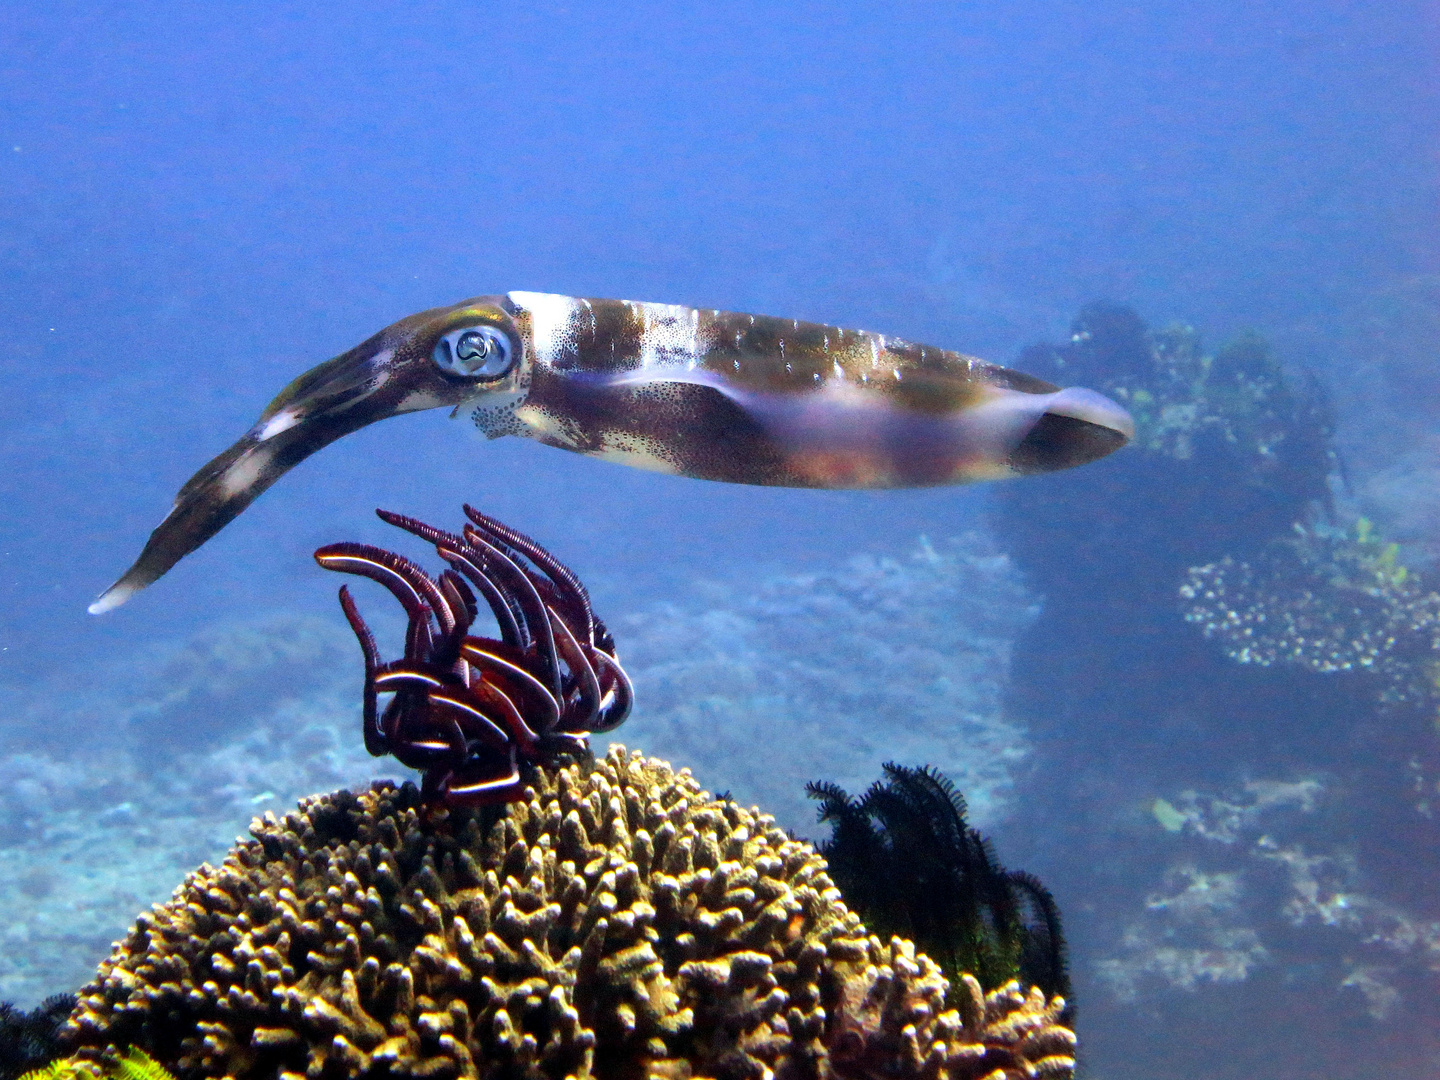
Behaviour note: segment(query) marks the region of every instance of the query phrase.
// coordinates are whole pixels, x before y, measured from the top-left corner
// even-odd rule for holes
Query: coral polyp
[[[365,544],[337,543],[319,549],[314,557],[324,568],[370,578],[386,587],[404,607],[408,620],[403,659],[382,664],[376,643],[346,586],[340,589],[341,606],[360,643],[365,663],[363,710],[365,746],[373,756],[391,754],[406,765],[423,771],[425,799],[455,805],[506,802],[522,793],[521,763],[548,763],[569,752],[586,752],[588,734],[614,730],[629,714],[633,696],[630,681],[616,658],[613,638],[591,608],[588,594],[574,573],[533,540],[466,505],[469,521],[460,537],[390,511],[376,511],[383,520],[431,542],[450,567],[435,579],[403,556]],[[475,591],[483,596],[497,624],[498,638],[469,636],[479,612]],[[377,697],[386,692],[395,695],[382,712]]]

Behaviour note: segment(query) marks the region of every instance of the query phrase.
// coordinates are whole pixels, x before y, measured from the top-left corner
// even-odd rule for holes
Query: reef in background
[[[128,914],[168,897],[185,872],[206,859],[218,858],[259,809],[289,805],[305,794],[346,785],[363,786],[392,768],[368,756],[359,738],[354,640],[341,623],[279,614],[252,622],[210,630],[191,641],[88,666],[84,681],[63,677],[11,697],[19,702],[5,724],[7,782],[0,794],[0,908],[11,914],[0,931],[0,997],[27,1004],[82,984],[126,926]]]
[[[1333,422],[1326,399],[1313,384],[1299,391],[1262,338],[1247,334],[1207,353],[1196,331],[1184,324],[1153,331],[1128,307],[1098,302],[1085,307],[1074,320],[1069,343],[1027,348],[1016,362],[1022,369],[1059,383],[1091,385],[1126,405],[1136,421],[1133,445],[1070,476],[1037,477],[995,490],[996,536],[1051,605],[1077,609],[1109,626],[1133,617],[1136,609],[1170,601],[1187,567],[1229,555],[1241,557],[1310,516],[1314,504],[1328,504]]]
[[[1440,595],[1428,588],[1424,578],[1397,561],[1398,545],[1381,542],[1367,519],[1360,519],[1354,533],[1324,526],[1300,527],[1247,561],[1230,558],[1192,569],[1180,591],[1187,621],[1196,624],[1235,661],[1266,667],[1281,662],[1323,675],[1350,672],[1373,676],[1378,700],[1387,705],[1410,704],[1433,709],[1440,698]]]
[[[1094,304],[1080,312],[1068,343],[1037,348],[1017,364],[1061,382],[1086,382],[1125,400],[1137,417],[1136,444],[1067,477],[1039,477],[993,488],[995,534],[1045,601],[1040,615],[1018,638],[1006,712],[1028,728],[1034,755],[1000,835],[1009,848],[1025,836],[1024,862],[1060,894],[1085,896],[1070,912],[1075,979],[1097,1056],[1118,1076],[1142,1076],[1130,1060],[1163,1059],[1176,1074],[1240,1078],[1260,1070],[1285,1078],[1429,1074],[1437,1058],[1434,979],[1424,927],[1435,922],[1433,861],[1415,854],[1437,850],[1438,775],[1432,710],[1409,707],[1427,677],[1426,590],[1373,535],[1350,560],[1314,522],[1331,520],[1332,426],[1324,396],[1287,374],[1253,335],[1207,354],[1189,329],[1152,331],[1128,308]],[[1298,777],[1325,785],[1324,812],[1277,817],[1239,853],[1191,833],[1189,802],[1175,790],[1230,792],[1259,777]],[[1320,558],[1281,565],[1296,545],[1313,545]],[[1253,656],[1298,661],[1236,664],[1226,652]],[[1160,794],[1173,834],[1149,812]],[[1247,851],[1268,834],[1276,849]],[[1407,954],[1387,942],[1415,941]]]
[[[744,800],[762,804],[787,826],[804,832],[814,820],[804,784],[820,775],[851,788],[863,788],[889,759],[932,761],[966,792],[973,818],[984,825],[1004,814],[1015,771],[1029,753],[1025,729],[1002,715],[1001,701],[1009,679],[1012,642],[1038,611],[1010,560],[977,532],[936,543],[925,540],[905,556],[859,555],[841,567],[697,589],[696,598],[651,608],[614,621],[625,664],[640,691],[628,729],[660,755],[685,761]]]
[[[1172,862],[1138,908],[1126,916],[1117,951],[1100,962],[1099,977],[1119,997],[1130,1002],[1162,985],[1191,992],[1207,985],[1239,983],[1270,967],[1282,973],[1284,982],[1299,987],[1335,987],[1354,997],[1374,1020],[1385,1020],[1408,997],[1430,995],[1431,974],[1440,963],[1440,923],[1376,895],[1375,870],[1363,871],[1354,846],[1336,838],[1342,831],[1344,793],[1329,777],[1309,776],[1294,780],[1253,780],[1223,795],[1184,790],[1155,800],[1151,807],[1155,835],[1165,837]]]
[[[1402,543],[1410,557],[1427,566],[1440,559],[1440,417],[1433,405],[1440,397],[1440,366],[1436,362],[1436,342],[1440,340],[1440,273],[1376,275],[1371,290],[1353,297],[1344,308],[1328,308],[1314,321],[1287,329],[1293,352],[1325,358],[1325,373],[1339,416],[1336,444],[1347,465],[1346,485],[1358,511],[1375,520],[1386,535]]]
[[[687,773],[614,747],[597,765],[534,772],[528,796],[488,826],[479,811],[420,811],[414,785],[310,798],[282,821],[269,814],[217,869],[202,865],[167,904],[142,917],[83,993],[68,1033],[82,1051],[134,1044],[189,1075],[256,1078],[281,1074],[326,1078],[413,1075],[437,1080],[476,1075],[554,1080],[591,1076],[823,1077],[958,1080],[1070,1076],[1075,1036],[1056,1021],[1064,1003],[1008,986],[984,996],[972,978],[954,986],[955,1009],[945,1010],[946,983],[935,964],[898,938],[884,946],[848,911],[813,848],[784,834],[769,817],[706,794]]]

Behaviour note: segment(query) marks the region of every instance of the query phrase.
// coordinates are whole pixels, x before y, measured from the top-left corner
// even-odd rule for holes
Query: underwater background
[[[637,686],[637,710],[618,740],[693,769],[703,786],[758,803],[799,834],[821,838],[806,780],[863,789],[889,760],[943,769],[1005,861],[1043,879],[1065,913],[1084,1074],[1098,1078],[1440,1076],[1440,744],[1436,622],[1440,617],[1440,263],[1436,248],[1437,12],[1422,2],[1037,4],[34,4],[0,9],[0,581],[0,755],[0,998],[27,1006],[81,984],[139,911],[226,849],[255,813],[403,769],[365,754],[358,735],[360,657],[311,550],[339,539],[391,542],[370,511],[380,505],[446,525],[466,499],[537,537],[588,581]],[[429,412],[360,431],[306,462],[207,546],[121,610],[97,619],[84,606],[127,566],[187,476],[239,436],[288,379],[412,311],[511,288],[653,300],[795,317],[898,334],[1122,397],[1141,427],[1135,445],[1083,470],[964,489],[849,494],[731,487],[642,473],[512,440],[489,442]]]

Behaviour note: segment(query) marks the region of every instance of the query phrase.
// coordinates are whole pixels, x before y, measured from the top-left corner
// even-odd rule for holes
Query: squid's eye
[[[516,350],[510,338],[499,328],[483,326],[452,331],[437,342],[432,353],[432,358],[439,368],[448,374],[470,378],[494,379],[507,374],[516,362]]]

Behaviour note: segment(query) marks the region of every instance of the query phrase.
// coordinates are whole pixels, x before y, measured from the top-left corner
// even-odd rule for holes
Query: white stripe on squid
[[[531,314],[531,342],[536,361],[551,366],[562,363],[575,355],[578,345],[576,330],[578,317],[581,311],[580,302],[570,296],[535,292],[513,291],[508,294],[510,300]]]
[[[641,311],[642,323],[640,369],[685,365],[697,357],[699,349],[699,310],[680,305],[671,305],[643,302],[630,302]]]

